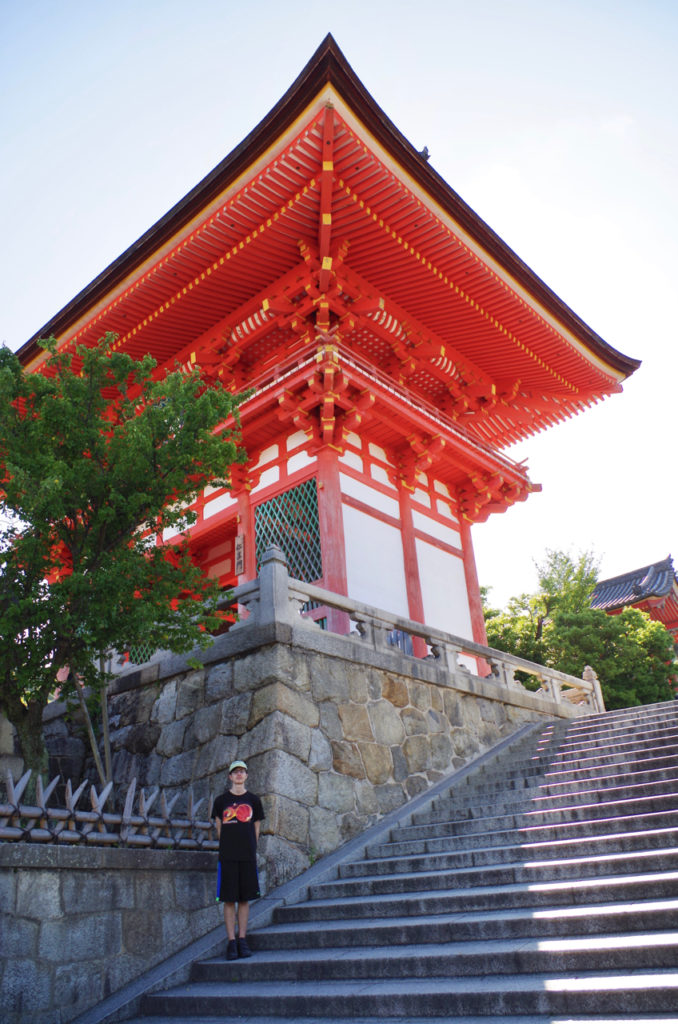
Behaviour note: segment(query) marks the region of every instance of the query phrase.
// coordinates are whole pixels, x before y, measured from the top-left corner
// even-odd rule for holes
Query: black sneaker
[[[226,960],[231,961],[238,959],[238,948],[235,940],[229,940],[228,943],[226,953]]]
[[[238,956],[241,958],[248,958],[252,956],[252,951],[251,951],[245,938],[239,938],[237,942],[238,948]]]

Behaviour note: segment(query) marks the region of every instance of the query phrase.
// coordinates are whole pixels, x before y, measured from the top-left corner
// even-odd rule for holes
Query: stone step
[[[675,931],[678,907],[678,887],[674,881],[672,889],[672,895],[644,900],[641,883],[612,886],[601,883],[595,890],[595,914],[583,905],[573,906],[571,900],[591,895],[580,886],[531,892],[525,886],[499,887],[494,900],[490,889],[461,893],[440,892],[397,899],[392,896],[379,896],[369,905],[362,899],[315,900],[278,909],[272,925],[251,935],[253,949],[309,949],[363,945],[390,947],[399,944],[509,939],[647,932]]]
[[[539,734],[535,734],[533,742],[537,748],[558,745],[564,746],[593,739],[602,743],[626,736],[643,736],[678,729],[678,712],[674,709],[671,715],[664,713],[640,717],[636,719],[623,719],[616,721],[612,719],[602,723],[591,723],[586,719],[550,732],[546,730]]]
[[[503,1013],[499,1015],[485,1015],[481,1016],[455,1015],[453,1019],[456,1024],[506,1024],[506,1020],[513,1024],[677,1024],[676,1014],[618,1014],[592,1017],[567,1014],[567,1016],[510,1014]],[[126,1024],[224,1024],[225,1016],[221,1013],[216,1016],[172,1015],[133,1017],[126,1018]],[[249,1016],[240,1018],[241,1024],[309,1024],[309,1016]],[[407,1015],[406,1024],[428,1024],[436,1018]],[[347,1017],[323,1017],[323,1024],[347,1024]],[[350,1017],[351,1024],[373,1024],[374,1017]],[[404,1024],[403,1018],[382,1017],[379,1024]]]
[[[589,779],[554,783],[546,782],[543,775],[524,780],[524,785],[509,786],[499,777],[476,784],[462,793],[441,796],[433,803],[433,807],[463,806],[472,801],[474,806],[489,806],[496,808],[496,798],[498,794],[518,805],[527,801],[568,799],[574,797],[594,799],[594,794],[602,794],[605,799],[613,799],[618,796],[630,798],[635,795],[648,795],[654,792],[678,791],[678,768],[675,763],[672,767],[636,773],[631,771],[625,774],[616,773],[609,775],[600,774],[592,775]]]
[[[523,862],[511,861],[483,866],[440,868],[428,870],[392,872],[388,874],[369,873],[356,879],[340,879],[333,883],[325,883],[329,887],[335,887],[338,896],[341,886],[355,886],[367,896],[385,892],[410,892],[424,890],[428,887],[440,889],[464,889],[491,884],[500,885],[523,883],[530,885],[573,879],[603,878],[617,874],[647,873],[670,870],[672,865],[678,862],[678,847],[659,851],[649,850],[627,853]]]
[[[544,842],[530,841],[514,834],[513,842],[491,846],[460,847],[456,836],[451,836],[446,840],[436,840],[426,849],[401,852],[383,846],[378,853],[369,850],[365,860],[345,864],[340,871],[340,878],[352,878],[376,871],[380,874],[390,871],[434,870],[438,867],[500,863],[505,860],[561,857],[573,853],[579,857],[604,853],[628,853],[636,850],[653,849],[668,845],[678,848],[678,828],[667,827],[641,830],[618,831],[601,836],[584,836],[568,839],[553,839]],[[373,864],[373,870],[367,869]]]
[[[538,824],[543,825],[552,822],[561,822],[632,815],[675,810],[678,806],[678,790],[669,793],[650,795],[624,799],[563,803],[525,811],[520,805],[514,807],[503,800],[501,804],[504,811],[511,807],[510,812],[492,816],[492,808],[469,806],[465,808],[466,814],[455,819],[451,811],[459,813],[460,808],[437,807],[412,815],[412,822],[416,825],[433,825],[443,822],[461,821],[472,818],[484,822],[484,828],[500,827],[509,823],[516,827]]]
[[[370,845],[366,849],[366,855],[370,857],[429,852],[448,849],[451,841],[456,849],[469,849],[535,842],[551,842],[558,839],[576,839],[592,835],[601,836],[614,834],[620,831],[626,832],[652,830],[663,827],[678,829],[678,810],[632,817],[597,819],[592,823],[587,820],[543,826],[499,829],[485,832],[479,829],[472,830],[470,826],[483,822],[464,822],[466,829],[461,829],[457,821],[453,830],[439,826],[416,826],[393,829],[384,843]]]
[[[618,933],[601,936],[574,936],[564,939],[523,939],[431,942],[427,944],[401,944],[389,947],[389,956],[385,958],[383,949],[373,946],[260,950],[253,946],[256,955],[248,960],[235,963],[220,958],[193,964],[191,981],[262,981],[277,980],[298,981],[366,979],[395,979],[405,977],[460,977],[481,974],[528,974],[547,971],[570,972],[615,969],[650,969],[662,966],[673,967],[678,963],[678,932],[639,932],[634,934]]]
[[[339,1007],[344,1017],[367,1016],[377,1020],[390,1016],[407,1017],[420,1014],[425,1006],[427,1016],[452,1018],[455,1014],[526,1013],[564,1013],[571,1009],[574,1000],[590,1014],[614,1012],[621,1005],[645,1012],[672,1012],[678,1004],[678,971],[649,970],[632,973],[611,970],[603,972],[583,972],[575,978],[548,974],[457,978],[360,979],[349,981],[318,980],[307,986],[294,981],[223,982],[195,982],[177,987],[169,992],[146,995],[143,1000],[143,1011],[176,1014],[218,1014],[226,1008],[230,1017],[249,1017],[262,1014],[295,1015],[317,1018],[336,1017]]]
[[[678,895],[678,871],[614,876],[594,876],[590,878],[544,881],[535,884],[511,882],[498,884],[479,884],[455,888],[453,879],[434,879],[441,884],[425,888],[422,880],[413,875],[371,880],[369,888],[359,880],[334,881],[313,886],[307,902],[277,908],[274,917],[275,922],[291,920],[311,921],[401,915],[406,909],[408,917],[439,913],[501,911],[539,908],[541,918],[552,914],[555,921],[567,917],[573,904],[596,905],[591,928],[603,928],[608,920],[599,920],[604,903],[616,910],[618,902],[624,905],[623,916],[627,915],[629,906],[638,914],[637,901],[643,902],[642,912],[668,916],[667,922],[652,928],[674,926]],[[577,906],[572,914],[575,918],[580,910]]]
[[[604,786],[622,784],[626,781],[636,784],[643,781],[670,777],[678,772],[676,757],[672,754],[657,758],[647,759],[643,762],[600,766],[592,765],[583,770],[526,773],[522,772],[502,772],[500,768],[487,768],[468,778],[466,785],[455,787],[456,794],[465,798],[468,793],[478,794],[485,792],[519,792],[541,789],[557,792],[572,787],[599,784]]]
[[[620,744],[619,747],[601,744],[596,747],[588,746],[586,750],[576,751],[531,752],[521,748],[510,767],[510,771],[528,775],[553,770],[579,770],[589,765],[618,764],[625,765],[634,763],[652,756],[669,756],[676,753],[678,746],[674,738],[670,740],[666,737],[659,741],[650,741],[644,742],[640,739],[633,743]],[[490,771],[495,764],[501,765],[501,761],[497,762],[493,760],[485,764],[484,771]]]

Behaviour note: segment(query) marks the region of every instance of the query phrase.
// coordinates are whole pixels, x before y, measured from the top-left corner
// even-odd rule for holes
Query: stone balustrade
[[[344,614],[324,616],[331,632],[359,637],[364,645],[378,651],[394,650],[393,635],[399,634],[423,641],[428,652],[427,657],[453,676],[476,673],[499,686],[525,688],[515,675],[518,670],[540,683],[536,692],[557,703],[568,701],[586,709],[591,714],[605,711],[601,688],[594,671],[589,666],[580,678],[421,624],[289,577],[284,554],[277,548],[272,548],[265,554],[260,577],[235,589],[223,607],[239,606],[241,616],[233,628],[238,629],[262,625],[275,621],[318,631],[317,621],[304,610],[310,605]]]

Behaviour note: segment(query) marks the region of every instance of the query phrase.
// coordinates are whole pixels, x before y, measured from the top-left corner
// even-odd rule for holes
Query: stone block
[[[442,691],[437,686],[433,686],[430,688],[431,700],[431,705],[434,710],[440,713],[444,713],[444,704]]]
[[[382,681],[381,690],[382,697],[395,707],[405,708],[409,703],[409,696],[407,686],[404,680],[394,676],[386,675]]]
[[[393,777],[396,782],[402,782],[408,777],[409,771],[407,762],[400,746],[393,746],[390,751],[393,764]]]
[[[355,803],[353,778],[332,773],[324,773],[318,776],[318,806],[338,814],[353,810]]]
[[[103,906],[101,913],[74,915],[70,914],[57,921],[46,921],[41,928],[38,947],[38,956],[42,962],[63,963],[83,962],[116,956],[122,949],[121,915],[136,913],[135,911],[108,911]],[[149,911],[152,904],[137,913],[143,913],[146,918],[157,916]]]
[[[367,709],[364,705],[345,704],[338,706],[338,712],[343,726],[343,738],[350,741],[373,741],[374,737]]]
[[[369,698],[368,681],[365,675],[365,669],[359,666],[350,670],[349,677],[349,700],[355,704],[366,704]]]
[[[62,1011],[67,1009],[69,1018],[91,1006],[109,994],[105,992],[105,970],[106,964],[104,960],[101,964],[83,963],[69,963],[56,967],[54,974],[54,1006],[60,1007]]]
[[[262,883],[262,894],[269,892],[274,888],[295,877],[308,868],[311,863],[306,852],[283,839],[275,836],[266,836],[261,842],[259,847],[260,879]]]
[[[315,703],[305,695],[280,682],[273,682],[259,689],[253,695],[248,724],[248,728],[252,728],[265,717],[275,711],[279,711],[295,719],[302,724],[313,728],[317,726],[319,721],[319,712]]]
[[[239,754],[246,759],[269,750],[280,749],[292,753],[303,761],[307,762],[311,743],[311,731],[309,727],[276,710],[243,736],[239,746]]]
[[[298,759],[285,751],[272,750],[254,757],[248,762],[251,776],[265,781],[265,793],[286,796],[307,806],[315,805],[317,798],[317,775]]]
[[[374,785],[384,783],[393,776],[393,762],[390,749],[379,744],[369,743],[359,743],[359,749],[368,779]]]
[[[385,814],[396,808],[401,806],[405,801],[405,795],[402,787],[397,784],[383,784],[375,787],[375,795],[380,813]]]
[[[442,733],[430,736],[431,765],[434,769],[442,771],[451,770],[453,766],[453,747],[449,735]]]
[[[133,955],[142,955],[153,949],[164,949],[163,915],[168,906],[156,898],[141,909],[124,911],[122,915],[122,934],[123,948],[126,953]]]
[[[442,732],[447,729],[447,724],[444,716],[440,713],[432,709],[429,709],[425,717],[427,732],[430,734],[434,734]]]
[[[412,774],[424,771],[429,765],[430,749],[428,737],[421,735],[407,737],[402,746],[402,751],[408,766],[409,774]]]
[[[142,687],[136,687],[132,690],[109,696],[109,713],[110,717],[116,716],[120,727],[146,723],[150,720],[158,694],[155,686],[146,686]]]
[[[162,728],[156,747],[157,753],[163,757],[171,757],[178,754],[184,750],[184,739],[186,732],[188,723],[184,720],[168,722]]]
[[[40,921],[48,921],[60,918],[67,908],[62,906],[59,874],[53,871],[33,870],[24,870],[17,876],[16,905],[17,916]]]
[[[405,737],[405,731],[399,714],[390,703],[383,699],[368,706],[368,712],[374,737],[377,742],[389,746],[402,743]]]
[[[271,683],[281,682],[299,691],[308,690],[309,680],[307,657],[295,652],[285,645],[277,644],[259,650],[234,662],[234,689],[239,692],[256,689]]]
[[[378,670],[370,670],[367,677],[368,683],[368,699],[372,701],[379,700],[382,696],[382,681],[383,673]]]
[[[10,915],[15,913],[16,899],[19,878],[21,877],[19,873],[10,869],[3,869],[0,872],[0,913]]]
[[[323,734],[330,740],[335,740],[340,741],[343,737],[343,728],[336,705],[328,701],[320,705],[319,712],[320,728]]]
[[[310,768],[315,771],[328,771],[332,766],[333,760],[331,746],[327,739],[319,729],[313,729],[311,735],[311,744],[308,762]]]
[[[346,842],[358,835],[365,829],[365,822],[363,818],[358,815],[353,813],[349,813],[342,816],[340,820],[340,831],[342,842]]]
[[[220,733],[240,737],[245,733],[248,727],[252,698],[252,693],[240,693],[227,698],[222,702],[220,712],[217,708],[213,709],[220,717],[218,729]]]
[[[135,898],[133,878],[126,878],[123,872],[91,871],[62,872],[61,886],[64,910],[68,914],[83,914],[98,909],[115,910],[125,908],[134,908]]]
[[[225,785],[227,785],[228,766],[236,756],[237,748],[237,741],[235,737],[218,736],[198,749],[192,778],[199,779],[212,776],[216,773],[226,772]]]
[[[190,673],[180,680],[177,687],[177,696],[175,716],[178,721],[193,713],[200,707],[204,706],[205,686],[205,669],[199,669]]]
[[[428,789],[429,785],[426,779],[421,776],[412,775],[406,781],[405,786],[405,790],[409,798],[413,798]]]
[[[349,674],[352,664],[341,659],[331,659],[323,657],[314,661],[311,683],[311,692],[315,701],[334,700],[340,703],[349,703]]]
[[[410,703],[419,710],[426,711],[431,705],[431,699],[430,688],[427,684],[415,681],[410,681],[409,688]]]
[[[36,921],[30,921],[20,917],[13,917],[10,921],[10,915],[3,905],[0,923],[0,944],[1,956],[9,960],[37,957],[40,924]]]
[[[408,707],[403,710],[401,714],[401,719],[408,736],[419,734],[425,734],[427,731],[427,721],[423,712],[412,707]]]
[[[177,680],[173,679],[166,683],[154,703],[151,713],[151,721],[163,725],[173,721],[175,716],[177,697]]]
[[[342,838],[338,820],[334,812],[318,807],[313,807],[310,811],[309,838],[312,851],[317,855],[321,856],[337,849],[342,842]]]
[[[36,1020],[35,1012],[37,1008],[51,1007],[53,1003],[52,972],[51,966],[34,959],[18,959],[6,962],[2,977],[2,1008],[5,1013],[16,1015],[13,1019],[27,1023]],[[48,1018],[40,1016],[46,1022]]]
[[[223,700],[233,693],[233,661],[229,659],[228,661],[223,662],[210,666],[206,673],[205,686],[205,700],[206,704],[212,704]]]
[[[276,795],[263,798],[266,818],[262,826],[266,832],[290,842],[306,846],[308,842],[309,832],[309,809],[298,802],[287,797]]]
[[[190,783],[194,777],[194,770],[197,757],[197,751],[188,751],[166,759],[161,768],[160,775],[160,782],[161,786],[177,786]]]
[[[333,765],[334,771],[342,775],[347,775],[359,779],[365,778],[365,771],[357,744],[344,741],[332,741]]]
[[[359,780],[354,783],[356,802],[356,809],[360,814],[373,816],[378,813],[379,807],[372,782]]]
[[[218,706],[208,706],[196,710],[186,735],[186,745],[203,744],[213,739],[220,730],[221,718],[221,713]]]

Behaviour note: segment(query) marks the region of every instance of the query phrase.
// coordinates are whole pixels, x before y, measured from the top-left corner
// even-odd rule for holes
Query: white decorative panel
[[[413,522],[415,529],[428,534],[432,537],[457,548],[461,548],[461,538],[459,533],[454,529],[431,518],[420,512],[413,510]]]
[[[274,483],[278,482],[280,478],[280,470],[278,466],[274,466],[262,472],[259,482],[251,491],[251,495],[255,494]]]
[[[339,462],[344,464],[362,473],[364,469],[362,457],[351,451],[346,451],[343,455],[339,456]]]
[[[372,464],[370,468],[370,475],[378,482],[388,486],[393,487],[386,470],[384,467],[378,465]]]
[[[260,456],[255,468],[272,461],[278,457],[279,453],[279,447],[277,443],[265,449],[261,452]]]
[[[286,444],[287,452],[306,443],[308,439],[304,431],[297,431],[287,437]]]
[[[420,488],[414,490],[413,498],[420,503],[428,507],[431,507],[431,502],[429,494],[425,491]]]
[[[357,448],[362,448],[362,439],[358,434],[348,431],[344,436],[345,442],[350,444]]]
[[[378,490],[345,474],[340,474],[340,484],[342,493],[352,497],[375,509],[400,520],[399,505],[397,500],[389,497]]]
[[[221,511],[237,504],[229,492],[225,492],[219,497],[205,504],[203,512],[203,518],[207,519]]]
[[[316,459],[308,455],[307,451],[300,451],[288,459],[287,464],[287,473],[290,475],[299,470],[316,464]]]
[[[470,612],[463,563],[461,559],[417,538],[416,547],[425,618],[426,624],[468,639],[473,637]]]
[[[350,597],[398,615],[409,617],[401,535],[400,530],[349,506],[343,505],[343,511],[348,591]]]

